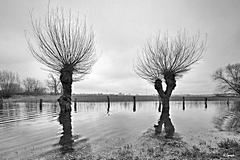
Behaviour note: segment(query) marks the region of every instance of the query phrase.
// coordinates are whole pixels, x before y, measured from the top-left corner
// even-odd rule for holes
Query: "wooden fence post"
[[[205,97],[205,109],[207,109],[207,101],[208,101],[207,97]]]
[[[136,96],[133,96],[133,112],[136,112]]]
[[[42,110],[42,104],[43,100],[41,98],[40,101],[39,106],[41,112]]]
[[[110,98],[111,97],[107,96],[108,107],[107,108],[107,115],[110,111]]]
[[[185,98],[184,96],[182,100],[183,102],[183,110],[185,110]]]
[[[74,111],[77,112],[77,98],[75,98],[74,101]]]

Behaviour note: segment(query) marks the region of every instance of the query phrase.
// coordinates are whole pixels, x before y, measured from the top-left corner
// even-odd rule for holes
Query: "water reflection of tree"
[[[61,147],[60,149],[61,155],[55,155],[55,157],[51,159],[72,159],[72,157],[79,157],[76,159],[92,159],[92,155],[93,155],[90,143],[88,143],[88,138],[85,138],[79,135],[74,135],[73,137],[72,130],[72,126],[71,121],[72,123],[71,117],[71,113],[69,112],[60,112],[59,117],[59,121],[63,128],[62,136],[60,138],[59,143]],[[71,155],[70,157],[68,156]]]
[[[69,153],[67,152],[72,152],[74,150],[73,147],[73,142],[74,142],[72,134],[71,116],[71,113],[70,112],[66,112],[64,113],[60,112],[59,117],[59,121],[62,126],[63,126],[63,130],[62,135],[60,139],[59,144],[61,145],[61,149],[60,149],[62,154]]]
[[[229,106],[225,106],[229,108],[227,110],[223,110],[219,117],[216,117],[214,120],[215,126],[220,130],[236,132],[239,132],[240,134],[240,101],[236,101],[238,102],[234,102],[233,105]]]
[[[161,114],[160,118],[157,125],[154,125],[155,129],[155,131],[157,134],[162,132],[162,125],[164,125],[164,129],[166,134],[165,137],[168,138],[172,138],[175,130],[174,126],[171,121],[170,116],[171,115],[167,112],[166,112],[163,110]]]

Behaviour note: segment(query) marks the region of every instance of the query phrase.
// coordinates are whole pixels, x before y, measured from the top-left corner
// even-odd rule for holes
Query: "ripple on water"
[[[134,103],[128,102],[113,102],[109,108],[107,103],[78,103],[76,109],[72,111],[71,115],[65,117],[60,115],[58,105],[54,103],[44,103],[41,111],[38,103],[13,103],[5,104],[0,110],[0,155],[2,158],[17,159],[26,159],[30,157],[52,156],[60,153],[64,154],[67,152],[75,151],[79,154],[86,152],[86,154],[91,152],[96,153],[102,153],[134,141],[145,131],[153,126],[158,120],[160,114],[158,111],[158,103],[154,102],[138,102],[136,105],[136,112],[133,112]],[[218,131],[215,127],[213,119],[226,111],[226,104],[222,103],[209,102],[206,110],[204,102],[185,102],[185,106],[183,111],[181,102],[171,102],[171,118],[176,130],[187,142],[200,143],[192,141],[208,137],[212,139],[217,136],[224,137],[224,133]]]

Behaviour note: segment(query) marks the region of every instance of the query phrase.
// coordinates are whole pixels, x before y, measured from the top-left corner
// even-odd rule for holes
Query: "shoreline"
[[[135,96],[136,100],[137,101],[159,101],[159,99],[157,95],[124,95],[104,94],[73,94],[72,97],[72,102],[108,102],[108,96],[110,101],[111,102],[133,102]],[[207,96],[199,95],[173,95],[170,100],[171,101],[205,101],[203,102],[210,101],[239,101],[240,97],[232,96],[226,96],[206,95]],[[43,102],[57,102],[57,99],[61,96],[59,95],[45,95],[31,96],[33,95],[25,96],[20,95],[18,96],[14,96],[10,98],[6,99],[3,99],[3,102],[39,102],[41,98]]]
[[[93,152],[91,145],[87,143],[79,150],[74,150],[73,152],[64,154],[64,155],[59,152],[52,152],[42,155],[35,157],[31,157],[34,159],[42,159],[46,160],[57,159],[63,159],[68,160],[73,159],[80,160],[147,160],[145,159],[157,160],[161,159],[166,160],[208,160],[212,159],[231,160],[236,160],[240,158],[240,149],[238,149],[240,146],[240,141],[233,140],[229,139],[223,140],[217,143],[217,147],[209,146],[205,146],[205,150],[196,146],[191,146],[186,142],[184,141],[179,133],[175,133],[173,139],[166,139],[163,132],[156,136],[153,129],[148,129],[139,137],[138,137],[136,142],[123,145],[123,146],[116,147],[110,151],[102,153],[97,153]]]

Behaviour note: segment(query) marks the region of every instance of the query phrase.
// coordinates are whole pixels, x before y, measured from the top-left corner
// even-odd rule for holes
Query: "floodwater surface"
[[[72,105],[72,110],[71,114],[67,114],[61,115],[58,104],[52,103],[44,103],[41,108],[38,103],[5,103],[0,109],[0,155],[1,159],[26,159],[52,153],[63,154],[88,146],[92,153],[105,153],[120,146],[136,141],[139,136],[148,129],[153,127],[157,122],[161,114],[158,110],[158,102],[137,102],[135,106],[132,102],[113,102],[110,106],[106,103],[76,103],[76,106]],[[176,131],[186,141],[191,145],[206,143],[209,145],[220,139],[225,138],[232,134],[228,131],[238,131],[238,110],[235,103],[231,102],[228,106],[226,102],[208,102],[207,107],[204,102],[185,102],[185,106],[182,102],[170,102],[170,116]],[[234,135],[238,132],[231,133]]]

